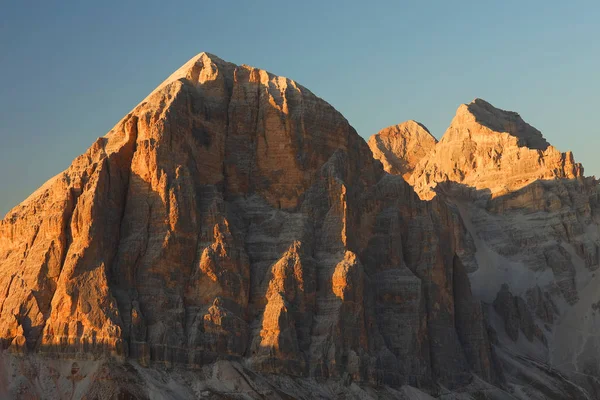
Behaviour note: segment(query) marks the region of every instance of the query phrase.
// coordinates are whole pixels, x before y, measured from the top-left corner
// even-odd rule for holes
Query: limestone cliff
[[[583,177],[583,167],[575,162],[571,152],[561,153],[547,142],[539,131],[528,124],[516,113],[499,109],[480,99],[459,107],[447,131],[431,151],[418,162],[408,180],[421,198],[443,201],[457,208],[474,243],[476,268],[466,268],[474,297],[482,301],[491,326],[490,338],[515,391],[524,393],[524,398],[548,398],[566,396],[560,388],[541,379],[522,361],[534,359],[548,371],[556,370],[583,389],[577,396],[596,398],[600,388],[599,357],[600,341],[595,333],[600,325],[597,312],[597,288],[600,283],[595,273],[599,264],[600,247],[599,186],[594,177]],[[404,157],[400,150],[395,156]]]
[[[10,396],[72,396],[149,398],[151,390],[173,398],[237,392],[254,397],[285,398],[322,393],[323,397],[351,395],[401,398],[411,384],[434,394],[450,389],[504,393],[504,379],[490,342],[483,307],[473,297],[466,271],[477,270],[474,244],[456,207],[438,199],[423,202],[403,178],[386,174],[361,137],[333,107],[293,81],[256,68],[231,64],[204,52],[179,69],[69,167],[8,213],[0,225],[0,341],[2,345],[1,390]],[[200,371],[197,383],[189,384],[193,370]],[[233,386],[214,383],[230,379]]]

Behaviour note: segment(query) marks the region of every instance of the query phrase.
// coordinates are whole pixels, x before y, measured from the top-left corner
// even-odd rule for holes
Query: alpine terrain
[[[257,68],[229,63],[204,52],[182,66],[66,169],[9,212],[0,223],[0,398],[17,399],[432,399],[600,399],[600,255],[600,200],[597,180],[586,176],[570,152],[560,153],[516,113],[501,110],[480,99],[460,106],[446,133],[437,141],[422,124],[410,121],[384,129],[366,142],[333,107],[294,81]]]

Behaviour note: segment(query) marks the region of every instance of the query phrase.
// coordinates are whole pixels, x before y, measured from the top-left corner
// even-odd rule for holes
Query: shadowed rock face
[[[54,178],[9,213],[0,224],[0,337],[3,349],[37,356],[130,362],[146,367],[161,365],[196,368],[224,359],[242,362],[248,371],[303,379],[309,377],[337,379],[378,386],[411,384],[431,389],[438,383],[450,388],[468,385],[474,372],[487,382],[502,383],[491,351],[481,305],[473,299],[464,269],[475,270],[474,246],[457,210],[437,199],[424,203],[402,178],[386,174],[357,133],[337,111],[294,81],[248,66],[237,66],[203,52],[179,69],[65,171]]]

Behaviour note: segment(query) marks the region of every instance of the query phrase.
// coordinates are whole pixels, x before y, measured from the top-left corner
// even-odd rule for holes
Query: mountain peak
[[[432,139],[437,141],[430,132],[428,128],[423,124],[415,120],[408,120],[401,123],[394,125],[385,128],[380,131],[381,134],[401,134],[402,131],[409,131],[414,134],[425,136],[431,136]]]
[[[467,127],[473,124],[483,127],[482,131],[491,131],[488,133],[506,133],[516,138],[518,146],[525,147],[537,150],[546,150],[550,145],[543,136],[541,132],[523,120],[517,112],[503,110],[480,98],[476,98],[470,103],[459,106],[454,119],[448,131],[452,131],[453,126]]]
[[[171,84],[179,80],[184,79],[188,80],[194,83],[201,84],[210,80],[216,80],[219,76],[219,71],[223,72],[227,75],[231,75],[226,72],[232,71],[236,68],[235,64],[225,61],[213,54],[206,52],[201,52],[190,59],[174,72],[170,75],[147,96],[142,102],[148,101],[148,99]]]
[[[561,153],[546,141],[539,130],[525,122],[518,113],[497,108],[483,99],[477,98],[470,103],[459,106],[455,116],[440,141],[424,160],[415,166],[410,182],[414,185],[417,192],[424,198],[431,198],[434,194],[433,188],[440,182],[452,182],[480,190],[484,190],[493,196],[498,196],[507,192],[517,190],[537,180],[546,180],[560,178],[574,179],[583,175],[583,167],[575,162],[571,153]]]
[[[402,123],[385,128],[380,131],[369,139],[368,143],[375,158],[381,161],[385,170],[390,173],[403,175],[406,180],[409,177],[417,163],[432,150],[437,142],[437,140],[423,124],[413,120],[409,120]]]

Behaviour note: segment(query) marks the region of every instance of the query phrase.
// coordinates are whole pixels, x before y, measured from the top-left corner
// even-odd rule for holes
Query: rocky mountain
[[[449,128],[430,153],[421,159],[407,179],[422,199],[441,199],[457,208],[474,243],[477,268],[468,270],[473,296],[483,302],[488,321],[494,332],[495,348],[504,370],[525,398],[548,398],[559,392],[556,387],[538,379],[521,360],[535,360],[536,365],[569,378],[583,389],[590,398],[600,398],[598,388],[600,345],[596,332],[598,328],[597,270],[600,252],[598,182],[593,178],[583,177],[583,167],[575,162],[571,152],[562,153],[549,145],[540,132],[528,124],[516,113],[497,109],[480,98],[459,107]],[[525,385],[515,375],[529,376],[538,389],[546,385],[546,392],[534,393],[531,384]]]
[[[391,174],[401,175],[406,179],[411,175],[418,162],[427,155],[435,146],[437,141],[423,125],[415,121],[410,120],[403,123],[386,128],[371,137],[368,142],[370,148],[374,157],[382,163],[385,171]]]
[[[421,197],[427,199],[434,195],[433,187],[446,181],[459,183],[469,188],[488,191],[493,197],[505,195],[519,190],[538,180],[551,180],[556,178],[573,179],[583,176],[583,169],[580,164],[575,163],[571,152],[562,153],[548,144],[539,131],[528,124],[516,113],[498,109],[481,99],[476,99],[472,103],[460,105],[448,129],[428,157],[421,159],[409,180]]]
[[[334,108],[294,81],[249,66],[232,64],[204,52],[181,67],[73,163],[7,214],[0,226],[0,398],[178,399],[195,398],[462,398],[595,398],[594,337],[586,333],[594,327],[594,281],[598,260],[595,180],[583,178],[581,167],[546,143],[540,133],[517,117],[479,100],[462,108],[439,144],[420,124],[410,122],[385,130],[369,142],[380,161],[374,159],[369,146]],[[571,365],[591,377],[584,382],[552,362],[574,355],[563,347],[570,323],[582,330],[574,346],[583,346]],[[506,183],[484,177],[496,167]]]

